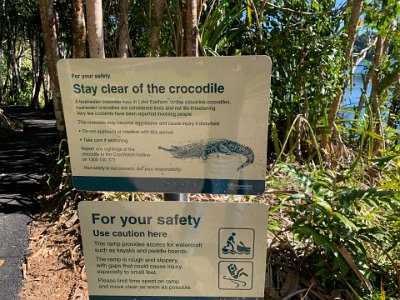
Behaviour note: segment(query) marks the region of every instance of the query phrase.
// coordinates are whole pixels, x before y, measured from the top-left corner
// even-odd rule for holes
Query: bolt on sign
[[[79,209],[90,300],[133,299],[141,300],[166,298],[186,300],[203,299],[246,299],[250,300],[263,299],[264,291],[267,226],[267,206],[259,203],[235,203],[129,202],[96,202],[88,201],[79,203]]]
[[[238,57],[202,57],[110,59],[67,59],[58,62],[58,71],[68,138],[74,186],[79,190],[108,191],[187,193],[256,194],[264,192],[269,98],[271,67],[271,60],[265,56],[242,56]]]

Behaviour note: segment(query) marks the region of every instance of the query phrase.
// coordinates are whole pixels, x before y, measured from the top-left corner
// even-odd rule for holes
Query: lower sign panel
[[[119,299],[153,299],[157,298],[182,299],[198,299],[202,298],[215,299],[263,299],[264,291],[266,243],[267,206],[262,204],[147,202],[80,202],[79,210],[90,298],[94,300]]]

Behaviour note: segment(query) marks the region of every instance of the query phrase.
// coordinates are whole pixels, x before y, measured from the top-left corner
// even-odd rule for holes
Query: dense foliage
[[[269,228],[272,238],[268,265],[271,278],[281,271],[287,276],[296,272],[310,274],[308,283],[303,281],[298,284],[310,289],[309,297],[324,299],[322,294],[338,292],[349,299],[398,299],[400,295],[400,157],[400,3],[396,0],[301,1],[227,0],[198,0],[198,53],[205,56],[246,55],[269,55],[273,62],[270,117],[268,192],[274,194]],[[0,0],[0,104],[9,103],[42,107],[51,100],[50,80],[47,75],[38,4],[36,0]],[[189,18],[187,6],[194,1],[174,0],[158,1],[130,0],[127,13],[128,26],[127,47],[129,57],[154,56],[183,56],[189,34],[184,24]],[[59,58],[68,58],[76,55],[72,25],[74,21],[74,3],[83,1],[53,0],[56,19],[57,50]],[[119,42],[123,16],[119,0],[103,0],[104,48],[106,57],[120,56]],[[267,294],[267,299],[282,299],[287,295],[275,280]],[[290,252],[291,261],[283,267],[279,265],[280,256],[274,254]],[[362,83],[359,99],[354,99],[353,88],[356,76]],[[351,96],[354,104],[344,106]],[[339,111],[335,110],[335,100],[339,101]],[[329,124],[333,112],[334,125]],[[357,15],[357,3],[362,5]]]

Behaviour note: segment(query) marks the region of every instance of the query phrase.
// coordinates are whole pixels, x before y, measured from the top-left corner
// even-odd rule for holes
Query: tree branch
[[[273,3],[269,2],[265,2],[265,4],[269,6],[285,12],[294,13],[292,14],[309,15],[316,15],[331,14],[336,13],[343,10],[345,6],[346,5],[343,5],[336,9],[322,12],[309,12],[299,11],[288,8],[275,5]]]
[[[359,56],[356,61],[352,70],[352,73],[354,73],[357,67],[365,58],[368,52],[371,48],[371,47],[376,45],[377,39],[376,37],[374,40],[375,41],[370,42],[360,53]]]

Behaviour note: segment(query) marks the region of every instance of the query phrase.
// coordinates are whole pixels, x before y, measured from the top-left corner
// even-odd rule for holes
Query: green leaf
[[[349,230],[353,231],[357,231],[358,229],[358,227],[351,221],[345,216],[342,214],[338,212],[333,212],[333,215],[341,221]]]

